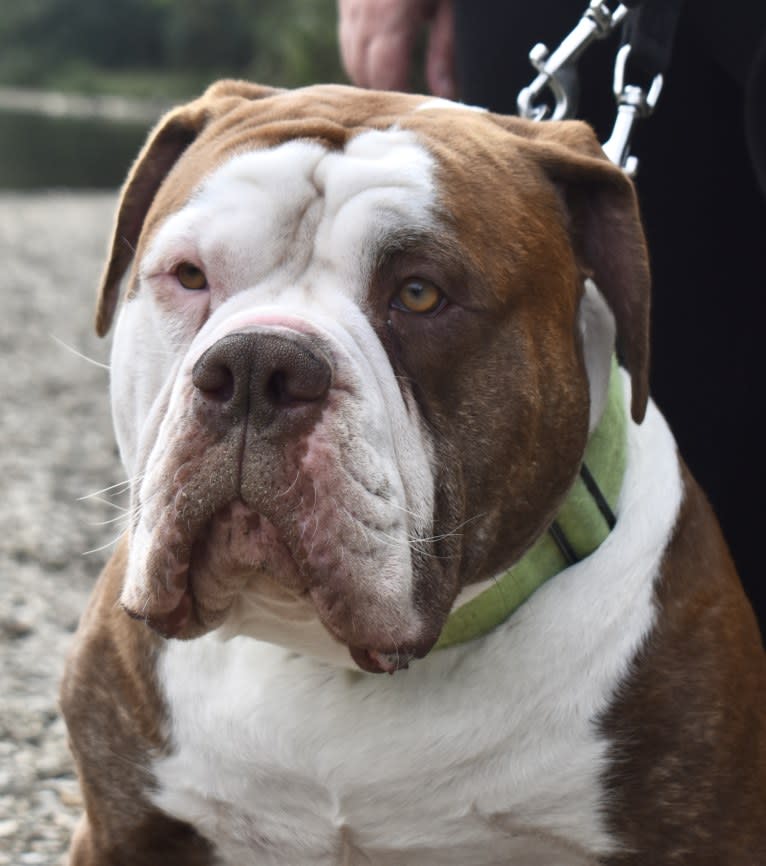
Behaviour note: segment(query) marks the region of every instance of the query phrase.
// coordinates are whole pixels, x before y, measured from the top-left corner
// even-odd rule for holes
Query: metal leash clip
[[[550,105],[539,99],[544,90],[549,89],[555,103],[552,110],[551,119],[558,120],[573,117],[577,108],[577,78],[574,63],[592,42],[607,37],[624,18],[628,11],[627,7],[621,4],[612,11],[604,0],[590,0],[589,6],[574,29],[568,34],[551,55],[545,44],[538,43],[531,50],[529,56],[530,62],[539,73],[530,85],[521,90],[516,101],[520,116],[537,121],[547,119],[551,111]]]
[[[638,120],[650,116],[654,109],[661,93],[663,85],[663,76],[659,74],[655,75],[647,91],[638,85],[625,84],[625,68],[631,49],[630,44],[620,47],[616,57],[613,89],[617,104],[617,114],[611,135],[602,147],[608,158],[615,164],[624,170],[628,176],[634,177],[638,167],[638,161],[636,157],[629,154],[630,145],[634,126]]]

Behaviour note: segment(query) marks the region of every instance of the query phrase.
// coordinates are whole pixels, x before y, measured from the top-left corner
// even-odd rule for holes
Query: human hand
[[[340,49],[344,65],[351,80],[359,86],[389,90],[406,90],[409,83],[413,48],[421,27],[429,24],[429,37],[426,58],[426,81],[431,92],[438,96],[454,98],[456,91],[454,68],[454,24],[452,0],[338,0]]]

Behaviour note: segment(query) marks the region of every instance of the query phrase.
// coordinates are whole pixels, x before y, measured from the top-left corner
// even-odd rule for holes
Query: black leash
[[[627,79],[648,87],[657,74],[665,75],[670,64],[674,39],[682,7],[682,0],[623,0],[624,5],[628,8],[622,27],[622,45],[630,45],[630,53],[625,70]]]

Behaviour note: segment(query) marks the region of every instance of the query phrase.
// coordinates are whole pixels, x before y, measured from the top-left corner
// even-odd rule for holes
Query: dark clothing
[[[756,3],[740,39],[725,32],[728,19],[738,15],[737,4],[723,4],[718,0],[693,0],[682,10],[670,67],[655,115],[639,124],[632,150],[640,160],[637,184],[649,245],[653,275],[652,346],[652,395],[674,430],[682,454],[714,505],[747,592],[766,632],[766,586],[762,550],[766,550],[766,444],[763,429],[763,299],[766,295],[766,3]],[[583,13],[587,0],[539,0],[535,4],[505,0],[456,0],[458,71],[462,100],[504,113],[516,113],[516,94],[535,77],[526,55],[534,43],[543,42],[553,49]],[[617,34],[591,47],[580,62],[581,93],[578,117],[592,123],[603,142],[610,133],[616,107],[611,93],[613,60],[619,38]],[[756,163],[763,180],[763,191],[756,180]]]

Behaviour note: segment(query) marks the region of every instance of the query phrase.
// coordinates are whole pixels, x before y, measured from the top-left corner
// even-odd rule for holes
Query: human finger
[[[431,24],[426,59],[426,80],[431,91],[435,95],[450,99],[455,98],[457,91],[455,69],[455,55],[454,10],[452,0],[439,0]]]

